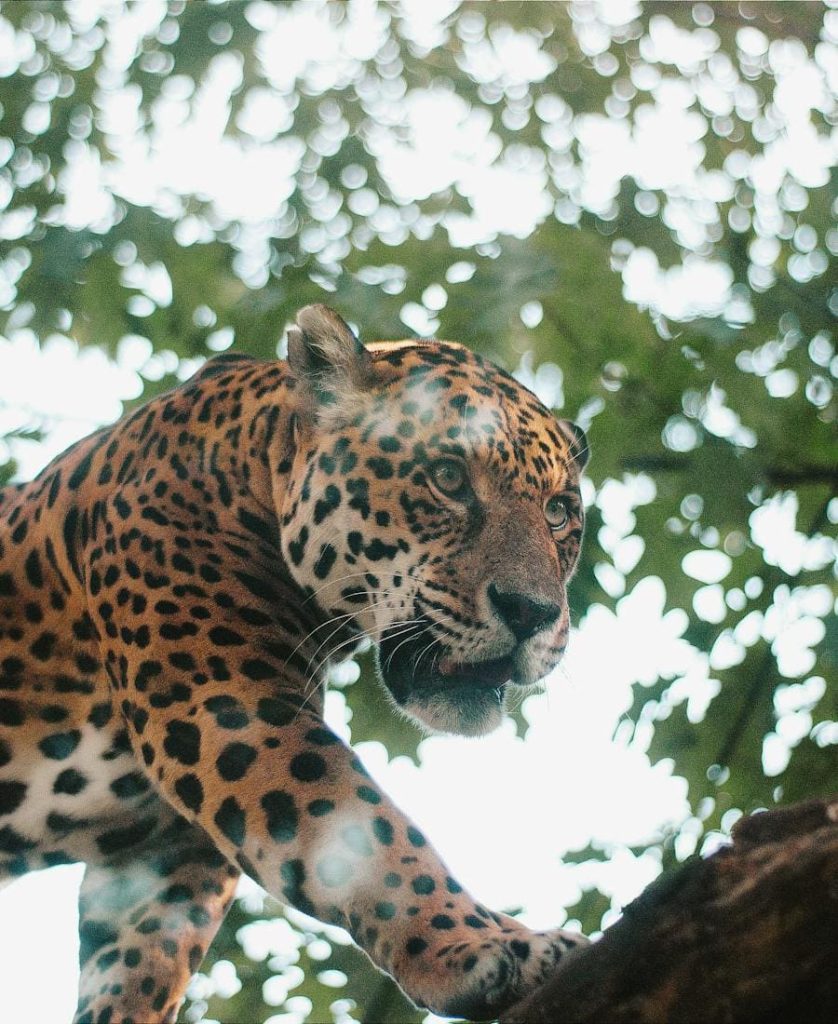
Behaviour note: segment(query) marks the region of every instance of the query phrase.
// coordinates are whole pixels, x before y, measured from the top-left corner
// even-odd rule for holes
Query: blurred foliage
[[[827,540],[837,520],[834,173],[794,161],[797,143],[826,148],[834,137],[837,11],[831,3],[452,3],[434,20],[418,17],[419,4],[183,2],[88,4],[8,0],[0,6],[0,329],[8,338],[57,332],[115,355],[126,335],[147,339],[152,353],[203,358],[229,345],[272,358],[296,309],[314,299],[334,303],[370,338],[404,336],[406,328],[459,339],[537,381],[546,364],[561,366],[562,413],[577,418],[589,432],[593,452],[587,541],[573,601],[579,619],[594,602],[612,608],[644,576],[664,579],[669,606],[690,616],[684,638],[710,656],[714,693],[702,700],[673,678],[636,686],[628,741],[646,744],[652,761],[668,758],[688,782],[693,816],[678,833],[659,839],[665,863],[725,828],[733,814],[837,788],[835,550]],[[529,173],[546,198],[526,238],[474,232],[466,243],[473,202],[462,181],[403,195],[388,168],[393,151],[410,157],[413,101],[444,96],[468,119],[481,117],[498,165]],[[151,193],[129,175],[132,161],[165,157],[165,128],[197,117],[213,88],[222,94],[222,130],[252,160],[267,148],[287,145],[295,158],[265,215],[235,218],[196,182]],[[358,952],[334,943],[331,956],[315,963],[306,952],[306,928],[292,914],[300,964],[306,970],[284,1009],[316,1021],[419,1019]],[[232,962],[245,985],[238,994],[211,995],[207,964],[183,1020],[263,1021],[271,1012],[260,983],[283,976],[292,960],[251,961],[235,936],[269,912],[236,907],[211,955]],[[616,155],[610,177],[596,151],[596,133],[621,126],[641,151],[655,115],[674,106],[691,127],[671,148],[681,160],[683,180]],[[418,734],[394,717],[384,722],[365,660],[360,683],[345,687],[354,739],[379,738],[391,753],[416,757]],[[295,18],[320,19],[327,56],[286,73],[270,49]],[[793,520],[787,536],[796,554],[769,553],[755,539],[753,513],[778,506]],[[638,496],[626,526],[614,527],[598,498],[613,480]],[[699,549],[722,553],[730,560],[720,584],[685,573],[685,556]],[[802,627],[811,654],[807,666],[784,666],[779,641],[784,629]],[[608,900],[591,890],[573,909],[587,931],[597,927]],[[701,278],[688,273],[704,266],[725,280],[722,302],[701,294]],[[765,744],[786,745],[786,767],[765,770]],[[148,372],[144,398],[173,384],[175,373]],[[657,274],[658,289],[637,294],[639,262]],[[82,217],[72,200],[82,181],[96,213]],[[808,93],[793,125],[788,82]],[[321,970],[345,971],[346,988],[324,985]],[[672,298],[685,281],[699,282],[687,303]],[[14,470],[0,448],[0,483]],[[607,856],[595,843],[575,859]]]

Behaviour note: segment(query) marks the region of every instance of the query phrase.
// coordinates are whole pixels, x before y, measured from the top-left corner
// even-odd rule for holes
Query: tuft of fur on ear
[[[570,443],[570,452],[581,473],[588,463],[590,451],[587,437],[583,429],[577,424],[569,420],[563,419],[558,421]]]
[[[373,378],[372,361],[370,355],[339,314],[323,304],[312,304],[301,309],[297,315],[296,324],[288,330],[288,362],[295,377],[308,388],[318,404],[332,405],[370,386]]]

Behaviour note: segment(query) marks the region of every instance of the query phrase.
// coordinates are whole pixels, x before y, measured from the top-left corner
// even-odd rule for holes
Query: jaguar
[[[343,929],[416,1005],[443,1015],[490,1020],[544,980],[566,953],[586,940],[570,930],[536,932],[474,899],[449,871],[426,837],[393,803],[353,752],[323,721],[328,668],[371,640],[386,700],[429,731],[477,736],[498,726],[508,698],[536,685],[560,660],[570,631],[566,587],[578,560],[584,522],[579,483],[589,449],[582,429],[555,416],[511,376],[458,343],[434,339],[364,344],[336,312],[316,304],[302,309],[289,331],[287,360],[262,361],[232,352],[211,359],[187,382],[69,448],[32,480],[0,489],[0,882],[49,865],[86,863],[79,904],[80,990],[75,1024],[171,1023],[245,872],[284,904]]]

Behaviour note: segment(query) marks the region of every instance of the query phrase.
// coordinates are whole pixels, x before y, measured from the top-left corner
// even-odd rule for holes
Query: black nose
[[[503,622],[508,627],[519,642],[525,640],[558,618],[562,607],[557,604],[536,600],[522,593],[499,591],[494,584],[489,584],[488,595],[491,603]]]

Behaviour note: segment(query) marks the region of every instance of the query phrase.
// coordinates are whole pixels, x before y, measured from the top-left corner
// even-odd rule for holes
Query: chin
[[[456,662],[449,653],[438,647],[433,657],[427,656],[428,644],[426,635],[407,642],[400,638],[403,632],[397,625],[383,636],[377,651],[377,665],[380,678],[398,709],[426,731],[472,737],[484,735],[496,729],[503,721],[505,697],[508,685],[516,681],[517,670],[513,658],[508,655],[472,663]]]
[[[427,732],[434,734],[447,734],[468,737],[476,737],[489,734],[499,727],[503,720],[505,687],[489,690],[466,687],[457,687],[443,692],[415,695],[399,706],[400,710]]]

